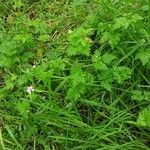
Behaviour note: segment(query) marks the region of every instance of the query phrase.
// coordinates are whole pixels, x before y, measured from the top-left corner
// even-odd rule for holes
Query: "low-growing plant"
[[[150,42],[149,38],[150,34],[149,26],[150,16],[149,2],[147,0],[139,1],[126,0],[121,1],[117,0],[78,0],[66,1],[62,0],[58,1],[39,0],[31,1],[20,0],[6,1],[0,1],[0,92],[0,139],[1,149],[26,150],[26,149],[53,150],[78,150],[82,149],[97,150],[125,150],[127,149],[132,150],[137,149],[148,150],[150,146],[149,139],[150,141],[150,79],[149,75],[150,71]]]

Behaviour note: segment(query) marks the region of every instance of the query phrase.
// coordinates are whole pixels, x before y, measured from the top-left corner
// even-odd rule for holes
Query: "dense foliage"
[[[51,150],[148,150],[150,147],[150,48],[150,11],[149,0],[45,0],[0,0],[0,141],[2,150]]]

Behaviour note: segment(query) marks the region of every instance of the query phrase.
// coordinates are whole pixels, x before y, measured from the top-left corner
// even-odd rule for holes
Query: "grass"
[[[141,1],[125,0],[121,1],[117,0],[71,0],[54,0],[50,1],[46,0],[9,0],[5,1],[1,0],[0,3],[0,109],[0,145],[2,150],[136,150],[148,150],[150,147],[150,111],[149,107],[150,95],[150,79],[149,75],[150,71],[150,28],[149,23],[150,13],[149,2],[146,0]]]

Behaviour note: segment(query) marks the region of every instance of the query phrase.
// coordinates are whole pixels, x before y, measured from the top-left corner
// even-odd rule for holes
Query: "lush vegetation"
[[[149,0],[45,0],[0,0],[0,141],[2,150],[106,150],[148,150],[150,146],[150,52],[150,15]]]

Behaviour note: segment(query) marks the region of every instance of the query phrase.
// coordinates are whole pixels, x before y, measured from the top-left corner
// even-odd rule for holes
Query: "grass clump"
[[[43,0],[39,1],[11,0],[5,1],[1,0],[0,3],[0,109],[0,135],[1,149],[26,150],[26,149],[41,150],[98,150],[132,150],[139,149],[148,150],[150,147],[150,107],[149,103],[150,99],[150,79],[149,75],[150,71],[150,29],[149,22],[150,12],[148,0],[138,1],[126,0],[122,1],[116,0],[112,1],[106,0],[71,0],[73,1],[65,0],[53,1]]]

